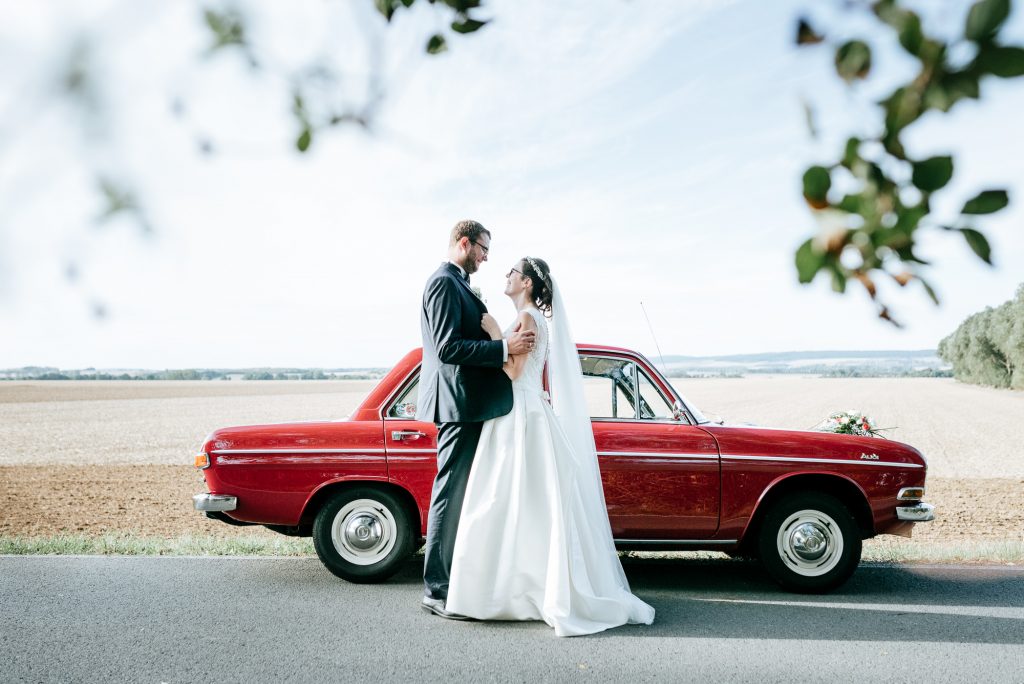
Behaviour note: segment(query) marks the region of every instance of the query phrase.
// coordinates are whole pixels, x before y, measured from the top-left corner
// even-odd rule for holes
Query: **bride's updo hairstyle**
[[[550,270],[548,265],[543,259],[526,256],[521,261],[523,275],[531,279],[532,283],[532,297],[535,304],[547,317],[551,316],[553,293],[550,276]]]

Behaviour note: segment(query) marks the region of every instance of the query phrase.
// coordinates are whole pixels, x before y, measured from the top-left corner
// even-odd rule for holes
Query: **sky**
[[[872,79],[850,90],[835,77],[828,48],[797,49],[793,44],[797,16],[813,3],[812,19],[852,37],[876,28],[826,3],[687,0],[574,2],[488,0],[481,15],[494,20],[476,34],[449,37],[449,51],[436,57],[422,53],[426,38],[445,24],[446,15],[422,1],[388,25],[365,0],[236,3],[250,17],[249,36],[268,57],[264,71],[253,72],[237,52],[208,56],[200,4],[151,2],[0,3],[0,118],[0,368],[40,365],[64,368],[319,367],[388,367],[421,342],[418,319],[423,282],[445,258],[448,233],[458,219],[475,218],[492,232],[491,258],[473,278],[498,322],[510,322],[515,310],[502,292],[508,268],[524,255],[544,257],[558,280],[578,341],[629,347],[650,354],[716,355],[798,350],[932,349],[968,315],[1011,298],[1024,276],[1024,137],[1013,123],[1024,109],[1024,80],[983,82],[981,101],[960,104],[950,116],[926,115],[906,138],[911,156],[954,153],[957,173],[935,211],[951,218],[963,201],[986,187],[1008,188],[1011,208],[976,224],[990,238],[997,266],[982,264],[953,233],[923,236],[919,253],[934,264],[927,272],[943,303],[936,308],[918,287],[881,289],[903,329],[876,319],[875,306],[859,288],[835,296],[824,276],[807,287],[796,283],[793,252],[818,226],[800,196],[800,177],[807,165],[834,160],[848,135],[873,131],[878,122],[870,102],[910,75],[908,62],[881,40]],[[370,131],[347,125],[317,135],[308,154],[295,152],[296,125],[290,114],[289,75],[324,56],[342,70],[327,95],[338,102],[362,102],[372,81],[384,92]],[[144,233],[128,218],[98,223],[97,171],[134,184],[152,232]],[[57,74],[77,45],[87,45],[94,107],[86,109],[57,94]],[[929,26],[959,27],[967,3],[930,4]],[[1024,43],[1024,19],[1016,9],[1004,34],[1007,41]],[[804,102],[814,108],[820,136],[813,140],[805,123]],[[197,140],[210,140],[215,154],[199,154]]]

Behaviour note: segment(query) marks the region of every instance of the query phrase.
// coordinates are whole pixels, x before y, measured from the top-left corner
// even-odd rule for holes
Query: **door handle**
[[[394,441],[402,441],[408,438],[412,440],[418,439],[426,436],[424,432],[414,431],[392,431],[391,436]]]

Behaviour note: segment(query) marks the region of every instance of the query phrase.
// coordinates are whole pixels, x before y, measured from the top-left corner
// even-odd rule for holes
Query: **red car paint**
[[[621,548],[675,548],[733,550],[741,544],[765,502],[794,491],[827,491],[841,498],[858,520],[864,537],[888,533],[907,534],[914,523],[897,520],[897,493],[902,487],[925,486],[926,459],[912,446],[879,438],[697,422],[697,416],[646,358],[627,349],[580,344],[580,355],[632,361],[668,401],[679,401],[685,410],[681,419],[595,419],[593,423],[612,531]],[[417,379],[422,352],[418,349],[407,354],[369,394],[349,418],[336,421],[233,427],[216,430],[202,445],[211,462],[203,471],[210,494],[237,496],[237,507],[225,514],[236,521],[301,529],[311,524],[327,494],[349,483],[366,483],[396,491],[419,514],[420,532],[424,532],[435,466],[435,425],[386,415],[404,391]]]

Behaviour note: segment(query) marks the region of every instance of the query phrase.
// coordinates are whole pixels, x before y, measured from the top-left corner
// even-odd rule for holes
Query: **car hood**
[[[879,437],[869,437],[804,430],[795,430],[744,425],[718,424],[705,424],[700,426],[714,436],[718,442],[722,456],[746,456],[769,457],[773,456],[803,459],[848,461],[861,463],[898,464],[926,467],[926,459],[920,451],[904,443]]]

